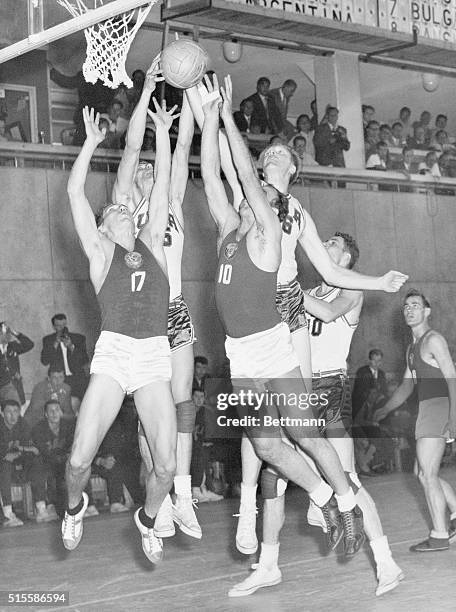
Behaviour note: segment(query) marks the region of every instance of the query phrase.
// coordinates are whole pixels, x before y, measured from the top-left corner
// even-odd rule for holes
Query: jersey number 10
[[[222,264],[220,267],[219,272],[218,283],[222,283],[226,285],[229,285],[231,280],[232,272],[232,265],[230,264]]]

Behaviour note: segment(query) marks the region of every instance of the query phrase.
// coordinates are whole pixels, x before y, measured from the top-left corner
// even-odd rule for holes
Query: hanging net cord
[[[138,7],[93,25],[84,30],[87,46],[87,53],[83,68],[83,74],[86,81],[94,84],[99,78],[106,86],[116,89],[122,82],[129,88],[134,86],[125,69],[126,59],[132,42],[135,36],[156,0],[152,0],[147,6]],[[59,4],[66,8],[74,18],[91,10],[86,6],[82,0],[76,0],[72,3],[68,0],[57,0]],[[94,0],[94,9],[103,5],[102,0]],[[136,21],[132,22],[137,12]]]

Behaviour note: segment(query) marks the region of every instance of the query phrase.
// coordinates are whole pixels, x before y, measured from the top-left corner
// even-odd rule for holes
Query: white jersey
[[[170,287],[170,301],[176,299],[181,293],[181,270],[184,240],[184,234],[183,225],[175,211],[171,203],[169,203],[169,209],[168,226],[166,230],[163,246],[167,264],[169,285]],[[148,202],[146,198],[142,198],[135,210],[133,217],[136,225],[135,238],[143,226],[147,223],[148,215]]]
[[[170,288],[170,301],[174,300],[182,293],[181,282],[181,273],[184,239],[184,232],[183,225],[170,202],[169,208],[168,226],[165,233],[164,247],[164,251],[167,263],[169,284]]]
[[[289,203],[289,211],[287,216],[282,222],[282,238],[281,242],[282,254],[281,263],[278,271],[277,284],[287,284],[293,281],[297,275],[297,265],[295,252],[298,240],[301,236],[304,230],[306,221],[305,212],[296,198],[292,195],[288,195]]]
[[[314,372],[323,372],[347,368],[347,360],[353,334],[357,327],[358,323],[350,323],[344,314],[331,322],[325,323],[307,312],[310,339],[312,370]],[[331,288],[326,294],[320,295],[316,293],[321,287],[319,286],[310,290],[309,295],[319,299],[330,303],[338,297],[342,290],[339,288]]]

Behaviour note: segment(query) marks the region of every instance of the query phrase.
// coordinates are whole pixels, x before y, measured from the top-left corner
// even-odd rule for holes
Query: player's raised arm
[[[99,233],[97,229],[94,214],[85,193],[85,185],[91,158],[97,146],[105,138],[105,131],[98,128],[99,114],[95,114],[93,108],[84,107],[83,116],[86,132],[86,139],[77,158],[74,163],[71,171],[67,187],[71,210],[76,231],[86,255],[91,260],[96,253],[103,254]]]
[[[161,107],[153,97],[155,113],[149,110],[149,114],[152,118],[156,127],[156,150],[155,181],[151,192],[149,210],[149,220],[140,232],[140,237],[152,250],[157,248],[162,251],[164,236],[168,221],[170,177],[171,169],[171,153],[169,131],[174,119],[179,115],[174,114],[176,106],[172,107],[168,112],[166,108],[166,101],[163,100]]]
[[[189,104],[188,100],[184,94],[179,124],[177,143],[173,154],[171,172],[170,199],[174,209],[180,215],[185,194],[188,177],[188,164],[191,145],[194,132],[194,117]]]
[[[257,223],[264,227],[278,226],[276,214],[271,207],[259,180],[256,167],[254,165],[248,149],[241,134],[234,121],[232,110],[232,86],[231,77],[227,76],[224,80],[224,86],[221,90],[223,101],[221,112],[221,116],[224,122],[233,158],[246,198],[254,213]]]
[[[160,75],[159,65],[160,55],[157,55],[151,65],[147,72],[141,96],[131,116],[128,127],[125,147],[118,170],[112,193],[113,202],[126,205],[133,214],[135,206],[132,196],[133,183],[142,146],[147,117],[147,112],[151,96],[156,87],[156,82],[164,79]]]
[[[222,131],[218,129],[218,142],[221,168],[233,194],[233,200],[232,204],[235,210],[238,211],[242,200],[244,196],[238,178],[236,170],[234,166],[229,145],[226,136]],[[202,105],[201,92],[204,96],[205,87],[200,85],[200,92],[196,86],[185,90],[185,96],[188,100],[196,122],[201,130],[203,130],[204,116]]]
[[[315,317],[326,323],[331,322],[353,310],[357,307],[360,312],[363,301],[363,292],[355,290],[342,290],[339,296],[330,303],[312,296],[306,293],[305,298],[305,307],[308,312]]]
[[[218,135],[219,121],[219,106],[221,101],[218,90],[206,91],[203,102],[204,121],[202,133],[201,152],[201,170],[204,187],[210,211],[218,229],[219,235],[225,234],[227,225],[232,219],[235,224],[239,221],[238,215],[229,203],[221,177],[220,170],[220,156]]]
[[[390,271],[383,276],[377,277],[365,275],[337,265],[331,258],[327,252],[319,236],[314,222],[310,215],[306,212],[306,221],[304,229],[298,241],[304,249],[311,262],[329,285],[348,289],[369,290],[380,290],[393,293],[398,291],[407,280],[408,276],[397,271]]]

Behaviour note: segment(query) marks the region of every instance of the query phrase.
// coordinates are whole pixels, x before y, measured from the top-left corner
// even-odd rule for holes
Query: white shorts
[[[167,336],[161,336],[142,339],[137,339],[118,333],[107,331],[102,331],[96,344],[94,356],[92,360],[90,370],[90,374],[105,374],[117,381],[125,393],[131,393],[148,384],[155,381],[169,381],[171,377],[171,354]]]
[[[273,379],[289,372],[299,366],[298,358],[293,348],[289,328],[285,323],[281,322],[274,327],[268,330],[240,338],[227,337],[225,344],[226,354],[230,361],[231,378]]]

